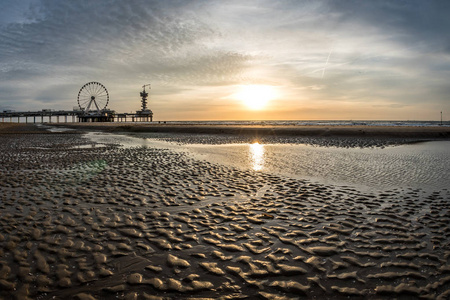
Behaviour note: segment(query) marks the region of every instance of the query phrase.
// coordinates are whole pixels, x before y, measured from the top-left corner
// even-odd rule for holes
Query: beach
[[[321,183],[255,170],[243,170],[229,165],[196,159],[186,154],[162,147],[123,147],[118,143],[97,143],[87,137],[86,132],[124,133],[184,144],[259,143],[296,143],[327,147],[383,147],[428,141],[449,141],[450,127],[294,126],[222,126],[100,123],[96,124],[52,124],[53,132],[43,126],[1,123],[0,128],[0,191],[0,299],[224,299],[448,299],[450,295],[450,189],[398,188],[362,191],[356,187]]]

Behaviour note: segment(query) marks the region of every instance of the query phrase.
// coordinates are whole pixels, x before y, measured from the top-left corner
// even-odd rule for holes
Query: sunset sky
[[[450,117],[450,1],[355,1],[275,1],[271,0],[251,1],[213,0],[209,1],[87,0],[66,1],[54,0],[0,0],[0,109],[22,111],[47,109],[70,110],[77,105],[77,93],[86,82],[97,81],[106,86],[110,95],[109,108],[121,112],[139,111],[141,85],[151,83],[149,106],[155,114],[155,120],[371,120],[439,120],[441,110],[446,121]]]

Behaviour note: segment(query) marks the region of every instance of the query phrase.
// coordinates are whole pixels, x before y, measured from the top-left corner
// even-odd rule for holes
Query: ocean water
[[[385,147],[386,148],[351,148],[323,147],[301,144],[262,144],[258,143],[214,144],[177,144],[138,134],[131,136],[117,134],[95,133],[89,133],[87,137],[97,143],[115,143],[127,147],[149,147],[162,148],[184,153],[192,158],[246,170],[280,175],[329,185],[350,186],[367,189],[418,188],[429,190],[439,190],[450,188],[450,141],[436,141]]]
[[[393,120],[391,121],[387,120],[383,121],[345,120],[271,120],[269,121],[170,121],[164,122],[162,121],[152,122],[158,124],[158,123],[167,124],[180,125],[184,124],[189,125],[287,125],[285,126],[292,125],[302,126],[310,125],[333,126],[356,126],[360,125],[375,126],[450,126],[450,121],[429,121],[397,121]]]

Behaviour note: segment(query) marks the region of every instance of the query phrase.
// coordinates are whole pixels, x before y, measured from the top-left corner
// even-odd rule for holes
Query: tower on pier
[[[153,112],[149,109],[147,107],[147,99],[149,94],[146,90],[145,88],[148,86],[150,90],[150,84],[147,84],[142,86],[143,87],[143,91],[140,92],[141,99],[141,105],[142,109],[141,110],[136,112],[136,116],[141,119],[143,119],[151,122],[153,119]]]
[[[150,90],[150,84],[146,84],[148,85],[143,85],[143,90],[144,91],[140,92],[140,95],[142,99],[142,111],[146,111],[147,109],[147,102],[148,92],[146,92],[145,87],[148,86]]]

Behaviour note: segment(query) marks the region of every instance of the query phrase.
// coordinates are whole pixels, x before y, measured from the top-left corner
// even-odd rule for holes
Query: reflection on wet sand
[[[254,143],[249,145],[250,154],[251,158],[251,168],[255,171],[261,171],[264,167],[264,154],[265,150],[264,149],[264,145],[260,144],[257,142]]]
[[[149,138],[144,134],[137,134],[133,137],[124,135],[100,133],[85,136],[94,143],[119,143],[127,148],[132,147],[149,147],[163,149],[168,149],[187,154],[193,158],[246,170],[261,171],[268,173],[309,180],[327,184],[348,185],[374,189],[387,189],[399,187],[407,187],[433,189],[447,188],[450,177],[449,167],[450,161],[450,141],[437,141],[403,145],[383,148],[357,148],[323,147],[301,144],[283,144],[263,143],[259,140],[252,143],[237,143],[215,144],[214,140],[208,140],[211,144],[204,142],[200,139],[186,138],[189,142],[183,142],[178,139],[176,143],[154,138]]]

